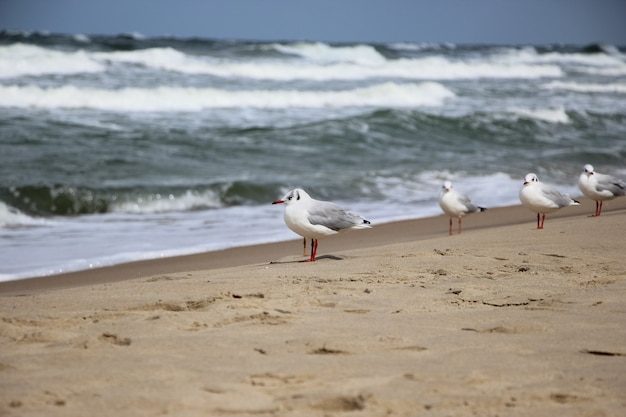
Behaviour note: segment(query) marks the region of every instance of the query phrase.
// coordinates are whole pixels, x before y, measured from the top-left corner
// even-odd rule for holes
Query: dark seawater
[[[448,180],[482,206],[492,207],[517,204],[523,175],[532,171],[572,195],[580,195],[575,184],[584,164],[591,163],[600,172],[626,177],[626,53],[616,46],[593,45],[503,46],[399,43],[395,44],[345,44],[233,41],[194,39],[7,33],[0,33],[0,281],[151,258],[295,238],[282,222],[282,208],[268,204],[293,187],[304,187],[314,198],[334,200],[376,223],[440,214],[437,200],[442,181]]]

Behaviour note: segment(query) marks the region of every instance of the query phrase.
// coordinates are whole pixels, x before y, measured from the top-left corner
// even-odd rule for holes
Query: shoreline
[[[286,256],[298,254],[301,247],[299,237],[293,240],[242,246],[200,253],[136,261],[89,269],[49,275],[24,278],[0,282],[0,296],[68,288],[79,286],[117,282],[160,274],[217,269],[263,263],[270,263]],[[447,236],[448,218],[443,214],[437,216],[397,221],[376,225],[372,228],[340,234],[320,241],[320,257],[337,252],[342,252]],[[476,213],[464,217],[463,231],[492,228],[529,222],[530,227],[534,225],[534,214],[519,204],[512,206],[492,208],[482,213]],[[550,214],[546,218],[546,229],[552,219],[580,216],[588,217],[593,212],[595,203],[584,197],[575,197],[582,203],[578,206],[571,206]],[[626,209],[626,198],[618,198],[607,202],[603,213]],[[456,234],[456,220],[453,230]]]

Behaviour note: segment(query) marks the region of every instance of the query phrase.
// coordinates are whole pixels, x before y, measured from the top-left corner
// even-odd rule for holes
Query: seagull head
[[[446,193],[452,189],[452,183],[449,181],[445,181],[443,184],[442,188],[442,192]]]
[[[526,186],[531,184],[533,183],[537,183],[540,181],[535,173],[528,173],[525,177],[524,181],[524,185]]]
[[[584,167],[583,173],[588,175],[589,176],[594,174],[594,169],[592,165],[588,164],[587,163]]]
[[[293,204],[297,202],[305,200],[310,199],[310,196],[302,189],[297,188],[290,191],[283,197],[280,199],[276,200],[271,204],[281,204],[283,203],[287,205]]]

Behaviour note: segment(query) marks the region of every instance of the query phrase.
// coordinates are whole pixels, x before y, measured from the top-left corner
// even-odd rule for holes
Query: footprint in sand
[[[132,343],[130,338],[121,338],[115,334],[114,334],[106,332],[100,336],[99,340],[108,343],[118,346],[128,346]]]

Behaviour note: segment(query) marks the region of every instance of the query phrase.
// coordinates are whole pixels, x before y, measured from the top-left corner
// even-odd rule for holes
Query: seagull
[[[297,188],[290,191],[281,199],[275,201],[271,204],[285,204],[284,220],[289,229],[306,239],[311,238],[311,254],[309,259],[302,262],[312,262],[316,260],[316,255],[319,239],[350,229],[370,228],[371,223],[355,213],[347,211],[334,203],[311,198],[309,194],[302,189]]]
[[[445,181],[443,185],[439,200],[439,204],[444,213],[450,217],[449,226],[449,235],[452,235],[453,217],[458,218],[458,233],[461,234],[461,229],[462,217],[467,214],[486,210],[486,208],[478,206],[471,202],[469,197],[454,190],[450,181]]]
[[[530,173],[525,176],[524,185],[519,193],[519,198],[523,205],[530,210],[537,213],[537,229],[543,229],[546,213],[551,213],[556,211],[561,208],[574,205],[580,205],[578,201],[572,199],[567,195],[560,193],[554,186],[540,182],[536,174]]]
[[[579,178],[578,183],[579,188],[586,197],[595,201],[596,205],[595,213],[592,217],[601,216],[603,201],[613,199],[617,197],[626,195],[626,183],[621,179],[608,175],[602,174],[595,172],[592,165],[586,164]]]

